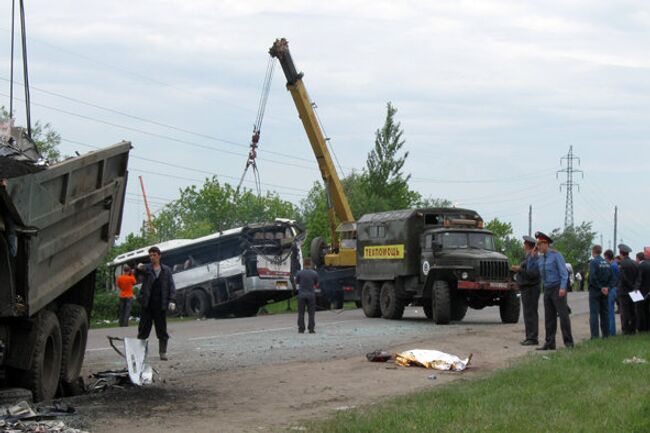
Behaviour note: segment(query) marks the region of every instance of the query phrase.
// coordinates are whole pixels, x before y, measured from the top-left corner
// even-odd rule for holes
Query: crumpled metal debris
[[[132,384],[130,380],[128,371],[126,368],[122,370],[114,370],[104,371],[92,374],[92,377],[96,380],[90,384],[87,389],[87,392],[101,392],[111,388],[122,388]]]
[[[120,338],[107,336],[109,343],[114,350],[127,361],[128,376],[133,384],[140,386],[153,383],[153,379],[154,373],[159,373],[149,365],[146,360],[148,349],[148,340],[143,340],[131,338]],[[123,341],[124,345],[124,354],[114,344],[115,341]]]
[[[68,416],[76,413],[75,409],[70,406],[56,402],[52,405],[33,407],[28,404],[25,400],[14,405],[7,407],[0,407],[0,430],[4,433],[20,433],[24,432],[43,433],[84,433],[80,430],[68,427],[61,421],[54,419],[63,416]]]
[[[386,351],[380,350],[375,350],[377,351],[370,352],[366,354],[366,358],[371,362],[386,362],[395,358],[395,354]]]
[[[434,350],[425,350],[415,349],[403,352],[396,355],[395,362],[400,365],[407,367],[410,366],[419,366],[427,368],[445,371],[464,371],[470,363],[472,357],[472,353],[464,360],[454,355]]]
[[[648,361],[642,358],[635,356],[631,357],[633,358],[624,359],[623,363],[626,364],[646,364],[649,362]]]

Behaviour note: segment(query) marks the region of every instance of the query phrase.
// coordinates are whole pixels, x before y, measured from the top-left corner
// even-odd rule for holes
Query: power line
[[[129,156],[132,158],[164,165],[173,168],[177,168],[200,173],[206,174],[210,176],[216,176],[237,180],[236,176],[231,176],[223,174],[218,175],[214,172],[203,170],[196,168],[154,159],[133,155]],[[309,193],[309,190],[302,189],[288,186],[270,183],[260,183],[264,185],[284,189],[286,189]],[[61,141],[63,141],[84,146],[95,149],[101,149],[100,147],[79,141],[61,138]],[[251,181],[246,181],[250,183]]]

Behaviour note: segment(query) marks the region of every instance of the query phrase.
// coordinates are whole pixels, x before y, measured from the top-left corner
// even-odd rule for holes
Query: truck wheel
[[[203,290],[199,289],[193,289],[189,294],[186,299],[186,315],[194,317],[202,317],[206,316],[209,311],[209,300],[207,294]]]
[[[362,290],[362,307],[365,315],[370,318],[379,317],[381,316],[380,298],[380,290],[377,284],[373,282],[368,281],[363,284]]]
[[[316,298],[316,303],[317,309],[322,311],[326,311],[331,309],[331,303],[330,299],[326,296],[322,294],[320,296]]]
[[[468,310],[469,305],[465,297],[457,292],[452,295],[451,310],[451,321],[461,321],[465,316]]]
[[[391,281],[387,281],[382,286],[380,294],[380,304],[381,314],[384,319],[397,320],[401,319],[403,315],[405,304],[398,296],[395,284]]]
[[[232,310],[235,317],[239,318],[248,317],[252,317],[258,314],[259,306],[260,305],[248,303],[239,303],[234,305]]]
[[[432,318],[436,324],[449,324],[451,317],[451,306],[450,291],[448,283],[442,280],[438,280],[434,282],[432,293]]]
[[[321,267],[324,263],[324,256],[323,252],[326,246],[324,239],[321,237],[317,237],[312,240],[310,247],[310,258],[312,263],[316,268]]]
[[[86,312],[84,308],[78,305],[70,304],[64,304],[58,313],[59,322],[61,327],[62,345],[61,371],[60,376],[61,382],[66,384],[74,382],[80,375],[85,353],[88,331],[88,321]]]
[[[22,375],[19,380],[21,384],[32,391],[35,402],[53,399],[55,395],[58,387],[61,369],[62,347],[61,329],[56,315],[49,311],[45,310],[39,313],[35,329],[36,337],[33,348],[33,354],[31,363],[26,371],[22,371]]]
[[[500,316],[503,323],[517,323],[519,319],[520,311],[520,303],[518,298],[515,292],[509,291],[506,296],[502,297],[499,304],[500,312]]]
[[[426,318],[430,320],[433,319],[433,311],[432,300],[425,300],[425,305],[424,303],[423,308]]]

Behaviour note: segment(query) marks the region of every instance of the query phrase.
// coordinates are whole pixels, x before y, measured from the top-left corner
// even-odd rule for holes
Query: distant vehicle
[[[35,401],[52,399],[59,388],[65,392],[76,387],[83,362],[94,295],[96,268],[101,264],[120,230],[127,178],[127,165],[131,144],[126,142],[50,165],[44,164],[32,141],[22,129],[9,126],[0,129],[0,177],[7,179],[0,192],[0,369],[8,384],[31,389]]]
[[[177,291],[177,303],[181,314],[200,317],[233,315],[237,317],[247,317],[256,315],[260,307],[272,302],[285,300],[294,295],[293,274],[299,269],[302,258],[300,248],[304,235],[303,229],[292,220],[277,219],[273,222],[252,224],[219,232],[193,240],[179,239],[155,244],[162,251],[162,262],[171,268]],[[124,267],[128,263],[131,267],[149,261],[148,252],[149,246],[117,256],[109,265],[112,286]]]
[[[463,319],[469,307],[479,309],[489,306],[499,305],[502,323],[516,323],[519,317],[520,307],[516,286],[512,280],[507,257],[496,250],[494,235],[483,227],[483,221],[477,212],[468,209],[452,208],[422,208],[367,214],[361,217],[357,223],[357,258],[356,275],[361,291],[362,308],[367,317],[382,317],[388,319],[401,319],[405,306],[409,304],[422,306],[426,316],[440,325]]]

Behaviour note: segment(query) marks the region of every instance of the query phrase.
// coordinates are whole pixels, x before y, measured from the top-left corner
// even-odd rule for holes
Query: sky
[[[629,0],[461,1],[331,0],[327,2],[207,1],[31,1],[26,3],[32,118],[51,123],[63,138],[61,149],[65,154],[83,153],[124,140],[133,142],[122,235],[138,230],[146,216],[137,178],[142,175],[154,213],[179,195],[179,191],[212,175],[235,185],[243,171],[271,45],[277,37],[287,37],[294,61],[315,104],[343,175],[362,170],[376,131],[383,124],[388,100],[396,106],[409,153],[404,172],[411,174],[411,186],[425,197],[450,199],[455,205],[475,209],[487,220],[495,217],[512,223],[516,235],[528,234],[528,205],[533,205],[533,229],[548,232],[564,225],[566,192],[561,159],[571,148],[580,159],[574,192],[574,222],[591,221],[605,248],[612,244],[614,206],[619,206],[618,237],[637,251],[650,243],[648,174],[650,123],[650,2]],[[261,136],[258,163],[262,187],[298,205],[320,174],[280,68],[276,66]],[[0,105],[9,106],[10,0],[0,2]],[[24,123],[25,110],[22,101],[15,101],[17,123]],[[22,75],[19,56],[16,63],[18,78]],[[22,100],[22,88],[18,86],[15,94]],[[250,175],[244,185],[254,187]]]

